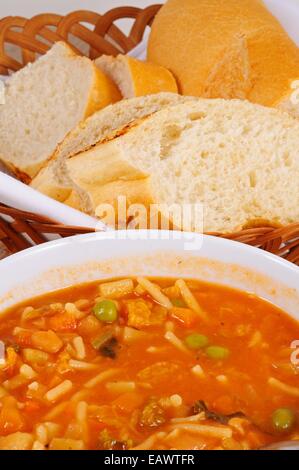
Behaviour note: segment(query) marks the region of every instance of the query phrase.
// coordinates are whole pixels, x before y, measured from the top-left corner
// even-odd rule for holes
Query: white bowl
[[[63,288],[75,284],[98,279],[137,275],[167,277],[175,278],[180,277],[209,281],[238,288],[255,293],[282,308],[299,321],[299,268],[292,264],[266,252],[235,242],[214,237],[163,231],[123,232],[97,233],[78,236],[47,243],[12,256],[0,262],[0,312],[19,302],[47,292]]]

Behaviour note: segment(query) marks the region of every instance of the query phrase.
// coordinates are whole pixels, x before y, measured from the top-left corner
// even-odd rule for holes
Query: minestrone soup
[[[64,450],[103,449],[117,450],[126,449],[257,449],[277,441],[299,438],[299,367],[291,360],[294,341],[299,339],[299,324],[276,307],[250,294],[216,285],[193,281],[137,278],[106,281],[77,286],[31,300],[8,311],[0,318],[0,339],[5,345],[5,359],[0,367],[0,449]]]

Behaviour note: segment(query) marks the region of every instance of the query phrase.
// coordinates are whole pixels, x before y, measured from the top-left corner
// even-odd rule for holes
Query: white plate
[[[98,233],[74,237],[44,244],[12,256],[0,262],[0,311],[20,301],[74,284],[82,282],[115,277],[145,275],[176,278],[181,277],[205,280],[231,286],[252,292],[278,305],[299,321],[299,268],[280,258],[258,249],[232,241],[206,236],[160,231],[133,231],[131,232]]]

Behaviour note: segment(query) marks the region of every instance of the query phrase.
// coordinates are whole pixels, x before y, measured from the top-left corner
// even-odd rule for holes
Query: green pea
[[[112,323],[116,321],[118,317],[117,309],[116,305],[113,301],[109,300],[104,300],[98,303],[97,303],[93,309],[93,312],[97,319],[104,323]]]
[[[172,299],[172,303],[174,307],[185,308],[186,308],[186,304],[183,300],[178,298],[179,299]]]
[[[287,432],[291,430],[295,423],[295,415],[293,411],[291,409],[287,408],[280,408],[276,410],[275,410],[272,415],[272,423],[275,430],[279,432]]]
[[[205,335],[194,333],[192,334],[191,334],[185,338],[185,342],[188,348],[191,349],[195,349],[193,350],[204,348],[209,344],[209,340],[208,339]]]
[[[230,353],[229,349],[224,347],[218,346],[208,346],[205,351],[208,357],[212,359],[218,360],[222,360],[228,358],[228,357],[230,354]]]

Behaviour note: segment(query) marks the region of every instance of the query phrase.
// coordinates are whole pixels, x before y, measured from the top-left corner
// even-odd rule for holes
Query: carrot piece
[[[36,331],[36,332],[32,334],[32,345],[36,348],[45,352],[50,353],[56,353],[63,347],[63,343],[59,336],[52,330],[48,330],[50,331]]]
[[[121,395],[115,400],[114,400],[112,404],[120,410],[126,413],[130,413],[132,412],[140,406],[141,406],[144,400],[143,399],[140,395],[140,394],[133,392],[128,392]]]
[[[34,400],[29,400],[25,402],[24,411],[26,412],[33,413],[39,411],[41,406],[40,403]]]
[[[15,340],[18,345],[22,347],[27,347],[31,346],[31,342],[32,332],[30,331],[21,331],[15,336]]]
[[[4,397],[2,401],[3,405],[2,409],[0,413],[0,435],[4,436],[22,430],[24,426],[24,422],[21,414],[17,407],[17,401],[12,397]]]
[[[62,312],[64,313],[59,313],[55,315],[50,318],[48,324],[49,324],[49,328],[55,331],[59,332],[68,331],[72,331],[76,330],[77,326],[77,321],[75,317],[75,316],[70,313],[66,312]]]
[[[236,412],[236,409],[232,398],[228,395],[222,395],[216,399],[213,403],[213,409],[214,409],[219,413],[226,415],[232,414],[232,413]]]
[[[17,365],[19,357],[15,350],[11,347],[8,347],[6,353],[6,359],[5,364],[2,368],[9,376],[13,375],[15,373],[15,369]]]
[[[186,308],[177,307],[173,307],[170,311],[170,315],[176,320],[177,320],[182,323],[187,327],[191,327],[198,320],[198,316],[193,310]]]
[[[261,432],[257,430],[258,431],[252,431],[248,432],[247,436],[247,440],[249,444],[251,449],[258,449],[266,445],[266,441],[265,437]]]

